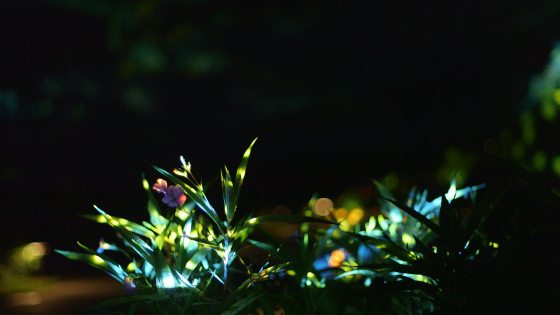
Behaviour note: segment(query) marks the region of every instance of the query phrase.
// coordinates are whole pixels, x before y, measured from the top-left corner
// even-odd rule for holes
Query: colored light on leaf
[[[360,208],[353,208],[348,215],[347,220],[350,225],[355,225],[359,223],[363,217],[364,215],[364,211]]]
[[[348,213],[348,211],[344,208],[338,208],[334,213],[334,215],[338,222],[346,218]]]
[[[344,251],[340,249],[339,249],[332,251],[328,261],[328,263],[329,267],[333,268],[337,268],[341,266],[344,261],[346,257],[346,255]]]

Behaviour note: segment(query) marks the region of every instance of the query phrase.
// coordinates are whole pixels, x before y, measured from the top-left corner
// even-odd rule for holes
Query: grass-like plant
[[[93,249],[77,242],[85,252],[77,252],[61,250],[55,251],[71,259],[83,261],[105,272],[123,284],[130,295],[100,304],[95,310],[118,310],[128,306],[131,313],[138,309],[146,310],[151,314],[183,314],[187,313],[210,314],[235,314],[259,307],[270,309],[270,304],[262,301],[263,291],[256,287],[258,283],[267,280],[287,265],[288,261],[268,261],[258,266],[247,263],[239,254],[244,246],[260,247],[270,251],[269,256],[277,249],[258,245],[263,243],[248,238],[259,224],[270,222],[284,222],[299,223],[304,222],[333,223],[324,219],[297,215],[271,215],[256,217],[237,217],[238,202],[252,148],[254,140],[243,155],[241,162],[233,176],[225,166],[221,173],[223,196],[223,212],[218,212],[207,198],[204,187],[193,175],[190,164],[181,157],[181,166],[171,172],[155,167],[171,184],[160,178],[151,186],[144,177],[143,186],[148,196],[149,221],[137,223],[111,215],[94,205],[99,214],[88,218],[111,226],[122,239],[122,246],[101,241],[98,249]],[[163,196],[161,201],[173,211],[166,216],[155,193]],[[110,258],[109,253],[121,254],[118,258]],[[118,260],[127,260],[127,266],[121,265]]]
[[[240,193],[254,141],[243,154],[239,167],[233,175],[225,166],[221,173],[223,210],[217,211],[206,195],[205,188],[193,175],[191,166],[182,156],[180,167],[170,172],[158,167],[153,168],[163,176],[150,184],[145,177],[142,182],[148,197],[149,220],[138,223],[110,215],[95,205],[98,214],[87,218],[111,226],[123,242],[119,245],[101,241],[97,250],[78,243],[84,252],[56,251],[68,258],[85,262],[104,271],[124,285],[128,295],[101,303],[93,311],[159,314],[334,314],[394,314],[457,313],[466,309],[470,296],[465,281],[480,265],[493,259],[498,245],[487,238],[481,228],[489,205],[471,203],[482,185],[458,189],[453,182],[447,193],[428,202],[427,191],[412,190],[407,200],[400,202],[380,183],[375,182],[380,196],[378,212],[368,213],[358,206],[352,210],[335,209],[332,200],[313,197],[301,215],[271,215],[255,217],[238,215]],[[251,238],[259,224],[271,222],[294,223],[299,224],[291,238],[277,239],[261,234],[259,239]],[[261,252],[262,261],[253,260],[245,253],[246,249]]]

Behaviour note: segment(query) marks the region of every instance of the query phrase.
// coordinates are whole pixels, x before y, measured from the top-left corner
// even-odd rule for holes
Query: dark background
[[[538,74],[548,62],[549,52],[560,35],[559,26],[560,5],[554,1],[441,1],[391,1],[356,5],[244,2],[194,1],[32,1],[0,1],[0,196],[2,251],[27,241],[46,241],[56,248],[74,249],[75,239],[93,245],[104,232],[78,215],[92,213],[93,202],[116,216],[145,219],[145,197],[140,180],[143,171],[153,182],[157,177],[150,164],[169,169],[178,166],[179,154],[192,161],[194,173],[207,182],[217,179],[223,163],[233,168],[252,139],[259,136],[250,164],[241,204],[244,212],[284,204],[297,212],[314,192],[333,197],[349,188],[370,184],[370,180],[394,171],[419,181],[441,163],[444,150],[451,146],[482,155],[484,142],[516,124],[532,75]],[[60,258],[59,267],[75,265]]]

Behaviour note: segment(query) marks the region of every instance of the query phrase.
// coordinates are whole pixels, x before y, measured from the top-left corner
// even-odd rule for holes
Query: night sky
[[[333,197],[346,189],[367,184],[393,170],[417,180],[440,164],[444,150],[452,145],[481,155],[483,142],[515,124],[532,76],[538,74],[546,64],[550,50],[560,35],[557,25],[560,6],[553,1],[425,2],[392,1],[381,4],[334,6],[275,5],[257,2],[244,6],[216,1],[122,2],[86,1],[60,1],[1,1],[0,10],[0,208],[4,216],[1,235],[6,248],[27,241],[45,240],[58,248],[70,248],[76,239],[94,243],[103,231],[78,216],[93,212],[91,205],[95,203],[115,215],[144,219],[146,199],[140,184],[141,173],[154,181],[157,177],[150,164],[169,169],[178,166],[179,154],[192,161],[194,173],[206,183],[218,179],[220,167],[225,163],[233,169],[252,138],[259,137],[250,162],[241,204],[247,212],[284,203],[296,212],[314,192]]]

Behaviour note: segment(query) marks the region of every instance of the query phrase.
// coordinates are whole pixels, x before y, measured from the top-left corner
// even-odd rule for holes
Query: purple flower
[[[176,186],[169,186],[165,192],[165,196],[163,197],[162,202],[171,207],[174,208],[178,207],[184,204],[187,198],[183,191],[180,187]]]
[[[168,186],[166,181],[162,179],[158,179],[152,188],[156,191],[164,194],[162,202],[170,207],[174,208],[182,206],[185,202],[187,198],[182,189],[178,186]]]

